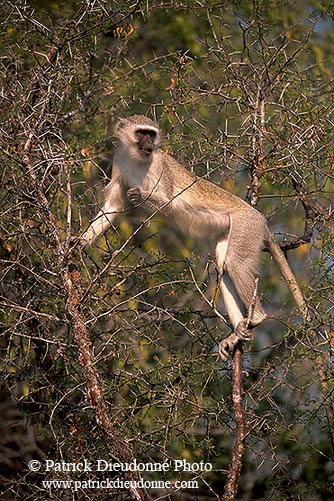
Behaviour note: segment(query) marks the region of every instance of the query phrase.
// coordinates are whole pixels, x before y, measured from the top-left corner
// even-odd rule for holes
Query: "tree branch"
[[[246,430],[247,426],[245,412],[242,401],[242,355],[243,351],[241,342],[239,342],[236,347],[233,355],[232,364],[232,375],[233,379],[232,390],[233,407],[236,423],[236,435],[232,457],[228,476],[222,501],[231,501],[235,499],[237,493],[245,448],[245,444]]]

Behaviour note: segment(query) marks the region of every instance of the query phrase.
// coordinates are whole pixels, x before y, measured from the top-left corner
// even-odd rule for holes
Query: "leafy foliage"
[[[287,5],[272,1],[208,2],[53,2],[20,0],[1,6],[2,28],[0,51],[1,91],[1,217],[0,228],[1,410],[2,425],[7,431],[0,440],[3,462],[0,473],[4,482],[3,499],[51,499],[42,482],[56,478],[53,471],[28,472],[26,463],[32,459],[72,462],[110,460],[110,448],[99,427],[79,344],[66,275],[77,293],[75,308],[89,334],[95,369],[100,376],[113,427],[131,448],[133,457],[145,463],[184,458],[189,463],[209,462],[214,466],[211,472],[189,473],[169,471],[166,480],[199,479],[199,489],[151,490],[153,500],[164,494],[179,499],[215,499],[222,494],[235,431],[231,399],[231,366],[219,363],[216,344],[230,330],[216,313],[221,306],[211,248],[205,243],[193,241],[157,219],[145,225],[145,214],[128,213],[95,246],[84,252],[69,247],[72,234],[81,234],[101,203],[102,189],[111,173],[114,119],[143,112],[158,119],[166,136],[162,147],[188,164],[189,168],[243,197],[263,212],[286,250],[298,277],[313,316],[306,324],[297,319],[286,287],[267,258],[261,272],[261,290],[267,307],[276,318],[257,330],[255,339],[244,357],[244,397],[248,424],[247,449],[239,489],[239,499],[332,499],[333,473],[330,414],[332,393],[333,303],[333,56],[333,9],[316,1]],[[78,489],[77,499],[110,499],[110,491]],[[71,471],[58,473],[57,479],[84,480],[87,476]],[[52,490],[52,499],[72,499],[71,490]],[[127,490],[112,494],[116,500],[129,498]],[[160,473],[144,477],[160,480]],[[108,471],[98,478],[113,477]]]

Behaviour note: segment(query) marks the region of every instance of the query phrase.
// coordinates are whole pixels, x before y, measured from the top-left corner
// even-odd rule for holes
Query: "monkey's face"
[[[150,160],[151,157],[154,150],[155,145],[156,135],[157,135],[155,131],[151,129],[138,129],[135,133],[138,151],[141,157],[145,160]]]
[[[159,146],[161,134],[158,126],[150,119],[141,115],[135,115],[131,117],[123,119],[119,119],[116,125],[115,134],[119,139],[122,153],[127,155],[133,161],[139,163],[137,164],[146,166],[151,163],[153,153]]]

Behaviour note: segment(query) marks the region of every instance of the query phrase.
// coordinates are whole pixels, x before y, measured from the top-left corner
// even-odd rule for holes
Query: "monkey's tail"
[[[279,246],[276,241],[273,235],[269,232],[270,233],[266,236],[266,240],[265,242],[267,247],[274,259],[287,283],[292,295],[293,296],[298,307],[301,312],[304,319],[308,319],[308,314],[307,307],[306,303],[299,286],[291,269],[286,259],[284,254]]]

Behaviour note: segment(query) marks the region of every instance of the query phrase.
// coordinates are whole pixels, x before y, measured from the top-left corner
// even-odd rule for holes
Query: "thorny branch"
[[[286,243],[283,243],[280,245],[283,252],[300,247],[302,245],[311,241],[313,230],[318,218],[322,215],[320,211],[314,206],[309,202],[304,191],[301,183],[299,183],[292,178],[292,182],[295,189],[297,195],[304,209],[305,213],[305,219],[304,234]]]

